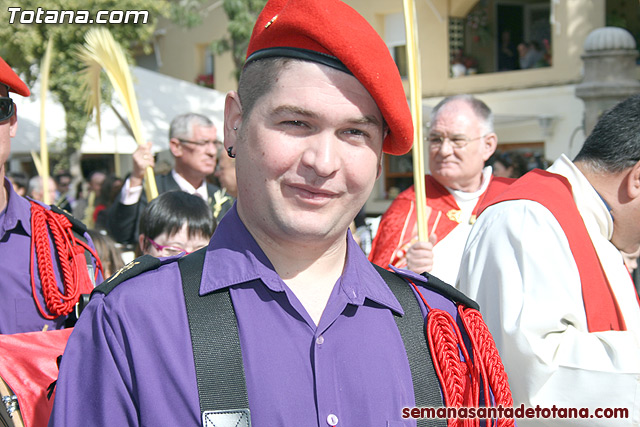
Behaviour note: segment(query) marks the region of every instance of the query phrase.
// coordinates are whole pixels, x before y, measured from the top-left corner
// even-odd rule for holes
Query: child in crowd
[[[216,221],[207,203],[200,197],[181,191],[169,191],[161,194],[144,209],[140,219],[139,254],[147,254],[158,257],[164,257],[176,255],[182,253],[187,254],[195,251],[207,245],[216,227]]]

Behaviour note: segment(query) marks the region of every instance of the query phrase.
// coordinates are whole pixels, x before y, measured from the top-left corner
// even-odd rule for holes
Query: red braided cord
[[[39,311],[44,318],[51,320],[70,313],[79,299],[81,286],[86,292],[88,276],[86,267],[78,265],[75,255],[84,254],[84,247],[88,247],[76,239],[73,235],[70,221],[63,215],[56,214],[31,201],[31,219],[32,233],[30,263],[32,294]],[[57,252],[57,258],[61,269],[64,292],[60,292],[56,279],[50,250],[49,229],[53,238],[54,246]],[[42,291],[48,313],[42,307],[37,296],[34,269],[34,254],[37,260],[38,268]],[[94,258],[98,259],[93,250],[91,250]],[[101,264],[97,266],[101,271]]]
[[[447,407],[479,407],[480,383],[484,384],[484,398],[485,406],[492,406],[490,391],[493,392],[496,406],[513,407],[513,402],[505,371],[492,337],[479,312],[459,305],[458,312],[471,343],[472,359],[469,355],[460,330],[454,318],[446,311],[431,308],[417,286],[410,282],[429,311],[427,318],[427,335],[436,373],[442,385],[443,396]],[[448,426],[479,426],[480,419],[467,419],[463,420],[449,419]],[[515,424],[513,419],[497,419],[497,427],[509,427]],[[487,420],[487,426],[493,425],[492,420]],[[465,362],[461,361],[461,355]]]
[[[435,371],[441,383],[445,406],[449,407],[476,406],[479,387],[476,370],[464,345],[460,345],[463,341],[460,331],[453,317],[445,311],[431,308],[415,283],[410,282],[429,311],[427,318],[427,335]],[[467,419],[463,420],[448,419],[448,427],[454,427],[459,425],[466,426],[477,425],[477,420]],[[460,352],[465,361],[461,361]]]
[[[438,365],[437,371],[441,372],[440,379],[443,386],[443,395],[448,396],[449,403],[445,400],[446,406],[457,407],[479,407],[480,386],[481,382],[479,368],[469,354],[463,340],[462,334],[454,318],[447,311],[436,309],[429,313],[427,321],[427,334],[432,355],[433,355],[434,365]],[[447,422],[449,426],[479,426],[479,419],[465,419],[459,420],[451,419]],[[448,360],[453,358],[463,369],[456,370]],[[462,387],[457,386],[462,383]]]
[[[488,368],[488,381],[494,396],[496,406],[513,407],[513,400],[506,373],[494,340],[490,333],[486,324],[483,320],[479,311],[473,309],[460,306],[458,311],[471,341],[476,360],[480,359],[484,368]],[[498,419],[497,426],[502,427],[515,426],[514,419]]]
[[[429,346],[433,356],[434,366],[436,373],[440,379],[443,386],[444,404],[449,407],[459,407],[463,405],[465,383],[464,378],[467,373],[466,367],[460,358],[457,342],[456,335],[450,326],[449,320],[447,317],[448,313],[437,310],[433,310],[428,314],[427,329],[427,334],[429,338]]]

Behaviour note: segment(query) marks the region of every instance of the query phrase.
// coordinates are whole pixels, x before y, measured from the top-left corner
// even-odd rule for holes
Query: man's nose
[[[340,154],[339,150],[340,142],[337,137],[330,132],[322,132],[309,138],[307,147],[302,157],[302,164],[314,170],[316,174],[321,177],[328,177],[335,173],[339,168],[340,162]]]

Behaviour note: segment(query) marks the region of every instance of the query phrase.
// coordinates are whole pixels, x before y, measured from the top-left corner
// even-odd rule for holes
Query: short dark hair
[[[621,172],[635,165],[640,159],[640,108],[640,95],[634,95],[619,103],[602,115],[591,133],[585,141],[574,161],[585,163],[597,170],[610,173],[616,173]]]
[[[243,116],[246,120],[250,115],[258,100],[271,91],[280,74],[292,63],[307,61],[303,59],[284,57],[267,57],[249,62],[242,71],[238,85],[238,95],[241,103]],[[388,130],[388,125],[383,115],[383,131]]]
[[[188,234],[190,238],[201,234],[208,237],[212,235],[216,227],[216,222],[211,209],[204,200],[197,196],[178,190],[163,193],[149,203],[142,212],[140,219],[140,233],[152,239],[163,233],[170,235],[178,232],[186,223],[188,228]]]
[[[238,85],[238,93],[242,108],[242,112],[245,119],[248,118],[258,99],[271,91],[275,82],[282,71],[293,61],[300,61],[287,57],[271,57],[252,61],[246,65],[241,74]]]

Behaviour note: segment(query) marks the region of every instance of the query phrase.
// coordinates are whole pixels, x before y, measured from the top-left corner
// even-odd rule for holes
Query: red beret
[[[269,0],[258,18],[249,43],[247,55],[247,63],[266,57],[290,57],[314,61],[351,73],[366,88],[377,104],[389,128],[389,135],[384,139],[383,152],[396,155],[407,153],[411,149],[413,141],[413,127],[411,115],[398,69],[389,52],[389,48],[371,26],[359,13],[339,0]]]
[[[9,87],[10,91],[18,94],[24,96],[29,96],[30,94],[29,88],[26,85],[11,68],[0,56],[0,83],[4,84]]]

